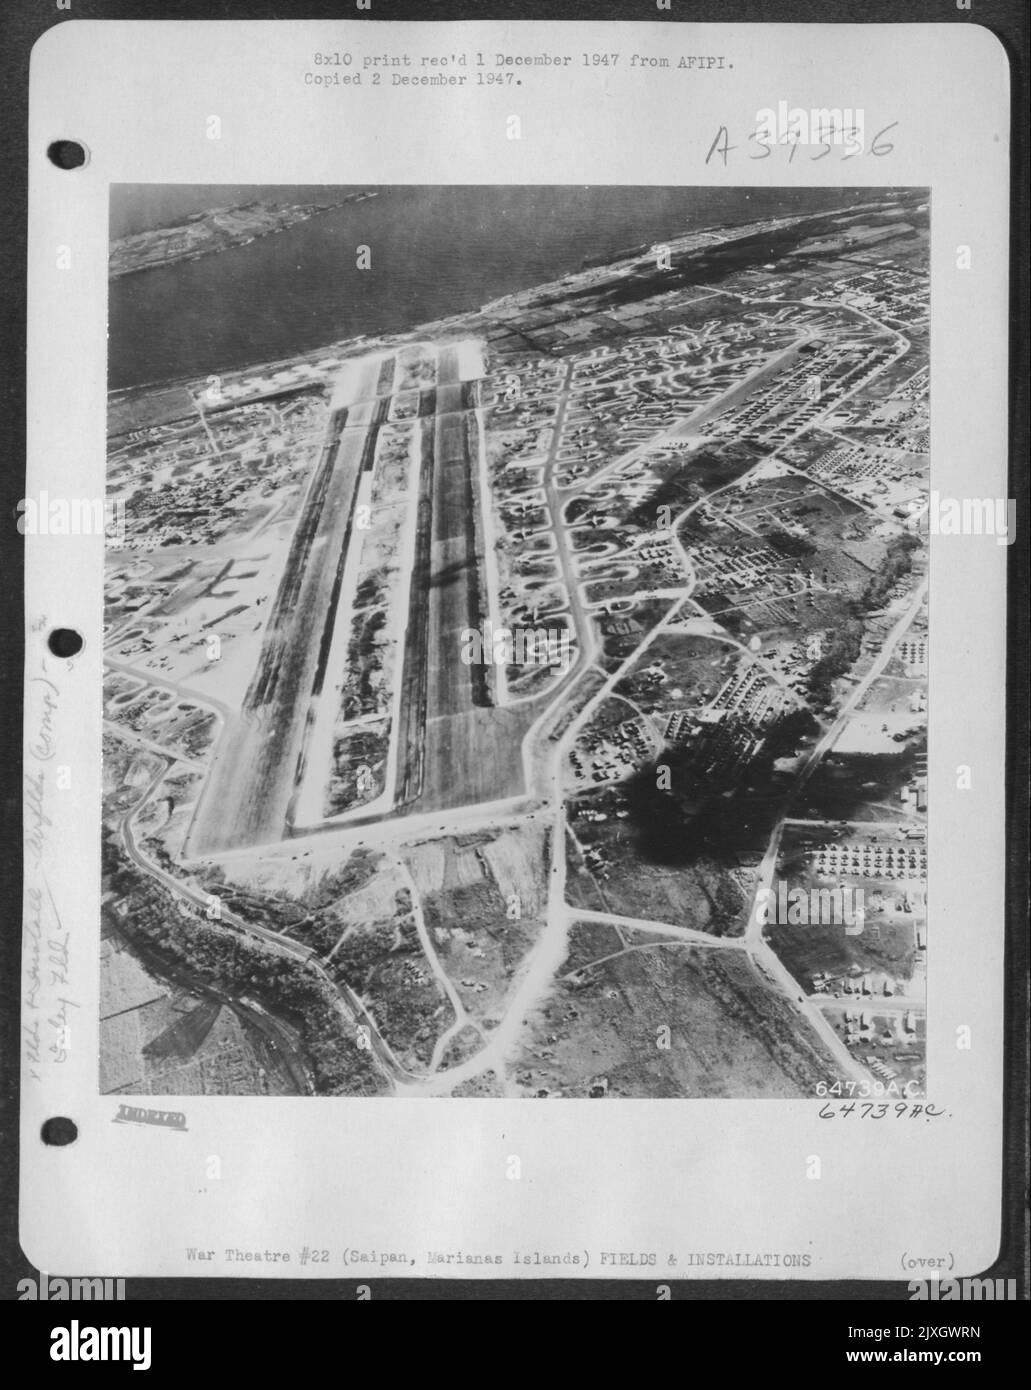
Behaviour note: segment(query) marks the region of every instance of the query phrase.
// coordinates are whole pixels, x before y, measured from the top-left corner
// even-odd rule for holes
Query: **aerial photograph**
[[[269,187],[115,184],[110,193],[107,497],[123,520],[105,545],[99,1090],[106,1095],[590,1099],[868,1099],[891,1103],[926,1095],[929,354],[929,193],[927,189],[538,186]]]

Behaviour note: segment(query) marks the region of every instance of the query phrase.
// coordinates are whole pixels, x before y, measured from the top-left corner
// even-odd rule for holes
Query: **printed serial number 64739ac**
[[[894,1081],[886,1082],[869,1080],[851,1081],[829,1083],[821,1082],[816,1085],[815,1094],[818,1098],[847,1096],[861,1098],[894,1096],[907,1098],[921,1093],[917,1082],[911,1080],[900,1085]]]

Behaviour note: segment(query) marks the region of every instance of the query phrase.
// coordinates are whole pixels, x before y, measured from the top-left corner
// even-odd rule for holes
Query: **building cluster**
[[[762,542],[748,540],[739,544],[725,545],[706,543],[691,547],[691,558],[703,592],[710,591],[727,596],[730,601],[745,593],[761,593],[764,589],[773,592],[784,587],[785,579],[795,568],[790,560]],[[798,571],[798,578],[806,577],[812,583],[812,572]],[[700,525],[715,524],[706,517],[699,516]]]
[[[904,807],[922,814],[926,812],[927,806],[927,781],[926,754],[918,757],[913,774],[900,790],[899,797]]]
[[[672,324],[661,334],[639,335],[616,347],[598,349],[579,357],[570,378],[569,397],[557,458],[565,467],[561,485],[572,486],[611,458],[642,444],[684,419],[735,384],[743,374],[747,348],[770,324],[748,317],[721,318],[715,314],[702,325]]]
[[[897,650],[898,657],[905,667],[907,676],[914,676],[926,673],[927,663],[927,641],[925,637],[904,639],[899,644]]]
[[[631,561],[635,566],[640,566],[636,576],[641,591],[650,591],[655,589],[680,590],[686,585],[687,578],[679,555],[670,541],[648,538],[625,553],[621,552],[620,558]]]
[[[875,501],[879,497],[893,492],[891,485],[904,483],[913,478],[913,466],[901,457],[896,449],[877,444],[839,444],[809,462],[806,471],[813,477],[830,482],[848,492]]]
[[[165,431],[160,441],[113,456],[108,490],[126,497],[125,549],[148,552],[165,546],[214,544],[258,501],[297,481],[314,460],[325,411],[323,396],[304,394],[279,408],[247,407]]]
[[[599,783],[623,779],[654,754],[655,746],[650,730],[644,719],[637,717],[603,728],[587,728],[570,753],[571,763],[578,781]]]
[[[779,712],[783,703],[783,694],[779,688],[769,682],[762,670],[756,664],[748,664],[728,679],[713,698],[710,708],[714,712],[727,711],[759,728],[765,728]]]
[[[911,331],[927,321],[929,310],[929,275],[922,269],[901,269],[892,261],[885,261],[869,269],[835,283],[836,287],[849,303],[861,308],[877,318]]]
[[[760,750],[771,727],[783,714],[787,700],[784,690],[769,681],[758,665],[749,664],[728,679],[705,709],[689,711],[679,710],[671,714],[665,723],[665,739],[668,746],[690,749],[692,772],[701,778],[721,782],[732,781]]]
[[[837,974],[826,971],[816,972],[812,977],[812,987],[815,993],[832,994],[836,997],[895,997],[899,992],[898,981],[888,974],[866,971],[854,964],[845,974]]]
[[[813,870],[822,877],[838,878],[845,876],[893,880],[926,880],[927,862],[926,844],[908,841],[896,843],[876,841],[836,841],[816,847],[812,853]]]
[[[700,428],[703,433],[719,437],[728,435],[759,448],[781,447],[802,433],[841,398],[860,389],[878,371],[901,354],[901,348],[881,337],[858,336],[853,329],[847,333],[839,327],[831,339],[812,338],[801,346],[795,362],[755,389],[740,406],[726,411]]]

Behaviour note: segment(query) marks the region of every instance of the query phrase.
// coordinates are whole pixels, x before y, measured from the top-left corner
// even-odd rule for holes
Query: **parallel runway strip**
[[[191,836],[190,853],[201,854],[280,839],[285,835],[299,767],[303,765],[305,739],[311,724],[311,706],[324,676],[346,552],[351,538],[359,479],[372,466],[379,429],[387,414],[394,368],[393,356],[368,365],[357,403],[335,411],[329,423],[326,440],[292,540],[287,563],[271,613],[255,675],[246,694],[241,715],[228,726],[215,757]]]
[[[461,714],[475,706],[485,707],[491,704],[484,666],[466,665],[460,659],[462,629],[478,626],[483,616],[476,520],[478,501],[473,492],[469,431],[475,384],[458,381],[458,351],[449,348],[441,352],[436,391],[424,391],[420,397],[421,449],[416,544],[412,565],[410,609],[406,635],[397,806],[406,806],[419,798],[425,788],[427,730],[433,720]]]

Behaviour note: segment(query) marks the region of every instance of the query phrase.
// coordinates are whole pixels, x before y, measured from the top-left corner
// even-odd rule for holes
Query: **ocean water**
[[[477,308],[493,299],[579,269],[586,257],[605,256],[701,227],[838,207],[871,195],[873,190],[770,189],[507,185],[503,186],[408,186],[376,189],[378,197],[317,215],[286,230],[224,252],[114,279],[109,286],[109,386],[113,389],[230,370],[308,350],[348,337],[404,330],[426,321]],[[333,201],[335,188],[115,185],[111,197],[111,237],[172,222],[190,213],[266,197],[284,201]],[[356,247],[370,247],[371,269],[356,269]]]

